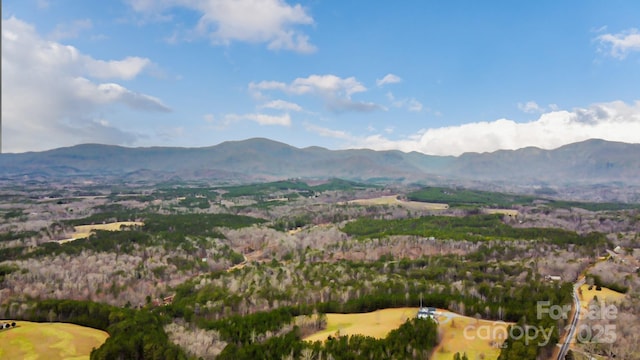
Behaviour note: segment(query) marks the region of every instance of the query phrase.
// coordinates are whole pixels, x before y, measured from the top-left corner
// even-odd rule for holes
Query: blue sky
[[[88,142],[136,146],[208,146],[231,140],[265,137],[300,147],[395,149],[441,155],[457,155],[469,151],[480,152],[535,146],[549,149],[590,138],[640,143],[640,1],[408,1],[154,0],[6,0],[2,2],[2,146],[4,152],[36,151]]]

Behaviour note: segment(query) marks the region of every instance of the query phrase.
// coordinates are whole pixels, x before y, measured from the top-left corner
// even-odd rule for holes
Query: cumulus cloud
[[[343,78],[330,74],[327,75],[314,75],[304,78],[297,78],[289,84],[275,81],[264,81],[256,83],[253,82],[249,84],[249,90],[258,98],[264,97],[264,92],[277,90],[294,95],[306,95],[306,94],[319,96],[324,102],[327,109],[334,112],[356,111],[361,112],[367,112],[382,108],[376,103],[355,101],[352,99],[352,95],[357,93],[366,92],[367,88],[354,77]]]
[[[516,149],[533,146],[545,149],[552,149],[571,143],[594,138],[631,143],[640,143],[640,101],[630,104],[620,101],[595,104],[585,108],[578,108],[571,111],[553,111],[542,114],[538,119],[523,124],[507,119],[499,119],[494,121],[469,123],[461,125],[427,129],[423,129],[410,136],[399,139],[390,139],[382,134],[375,134],[367,136],[360,136],[344,133],[333,136],[333,132],[328,129],[319,134],[345,140],[345,148],[361,147],[382,150],[396,149],[407,152],[414,151],[435,155],[459,155],[466,152],[490,152],[502,149]]]
[[[84,54],[74,47],[43,39],[30,24],[13,17],[2,21],[2,106],[4,150],[11,152],[46,149],[85,142],[95,142],[130,145],[138,135],[120,130],[109,123],[102,114],[114,105],[120,104],[135,110],[167,112],[171,110],[157,98],[130,90],[114,82],[98,83],[91,79],[131,79],[137,76],[151,63],[148,59],[131,57],[120,60],[99,60]]]
[[[385,86],[383,85],[389,84],[398,83],[402,81],[402,79],[396,75],[390,73],[386,75],[381,79],[377,79],[376,82],[377,86],[380,87]]]
[[[148,15],[157,16],[172,8],[180,8],[192,10],[201,15],[194,27],[195,33],[209,37],[213,44],[227,45],[234,41],[254,43],[266,43],[268,48],[272,50],[289,50],[302,53],[313,53],[317,48],[309,42],[309,37],[296,28],[302,25],[312,25],[315,21],[300,4],[290,5],[283,0],[165,0],[161,1],[139,0],[129,0],[129,3],[135,11]]]
[[[300,105],[282,100],[274,100],[267,103],[261,105],[260,108],[273,109],[278,110],[299,112],[303,110],[303,109]]]
[[[623,59],[631,52],[636,51],[640,51],[640,33],[637,28],[632,28],[616,34],[609,33],[600,35],[595,39],[600,43],[602,51],[608,52],[611,56],[619,59]]]
[[[291,126],[291,119],[289,114],[287,113],[279,115],[272,115],[260,113],[251,113],[249,114],[227,114],[225,117],[225,123],[228,124],[234,122],[245,120],[253,121],[261,125],[268,125]]]
[[[520,110],[526,113],[541,113],[545,111],[545,109],[541,107],[534,101],[529,101],[525,103],[518,103],[517,105]]]
[[[141,73],[143,69],[147,68],[152,63],[149,59],[137,57],[128,57],[122,60],[112,60],[110,61],[96,60],[89,57],[83,57],[82,64],[90,76],[103,79],[118,78],[118,79],[129,80],[135,77]]]

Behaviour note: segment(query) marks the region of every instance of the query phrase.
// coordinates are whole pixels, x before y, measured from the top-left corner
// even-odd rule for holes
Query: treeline
[[[554,200],[537,196],[510,194],[467,189],[458,189],[439,187],[427,187],[423,189],[406,194],[408,200],[435,203],[444,203],[448,204],[452,207],[475,207],[510,208],[516,205],[533,205],[535,200],[539,200],[546,201],[547,206],[555,208],[581,208],[590,211],[612,211],[636,209],[640,209],[640,204],[626,203],[607,203],[589,202]],[[554,195],[553,189],[552,192],[546,191],[535,192],[540,195]]]
[[[235,315],[218,320],[208,320],[204,318],[194,317],[193,321],[201,328],[209,330],[217,330],[224,341],[240,346],[250,344],[256,342],[256,338],[269,332],[276,332],[286,325],[290,324],[296,316],[311,314],[311,308],[303,306],[297,307],[288,306],[279,308],[266,312],[259,312],[251,314],[245,316]]]
[[[332,358],[336,360],[419,359],[427,358],[429,354],[438,342],[437,324],[431,320],[410,319],[397,329],[391,331],[386,338],[380,339],[359,335],[333,337],[324,342],[319,341],[309,344],[301,341],[297,327],[284,335],[269,338],[262,342],[256,342],[240,344],[232,343],[226,346],[217,359],[221,360],[286,359],[295,359]]]
[[[88,238],[84,238],[61,244],[57,242],[49,242],[39,245],[37,249],[25,254],[24,257],[38,257],[63,254],[73,255],[77,255],[86,250],[97,252],[131,253],[134,249],[134,245],[147,245],[151,243],[151,236],[143,232],[135,230],[127,231],[115,231],[95,230]]]
[[[466,206],[476,206],[499,207],[503,208],[512,206],[518,204],[531,204],[536,198],[532,196],[527,196],[466,189],[457,189],[438,187],[429,187],[406,194],[408,199],[414,201],[437,203],[446,203],[453,207]]]
[[[229,214],[187,214],[165,215],[152,214],[145,216],[143,230],[151,233],[174,237],[179,236],[183,237],[190,236],[199,236],[224,237],[215,229],[222,227],[226,228],[237,229],[258,224],[264,223],[265,220],[248,216]]]
[[[388,220],[361,218],[355,221],[347,223],[341,230],[346,233],[361,238],[381,238],[396,235],[411,235],[425,237],[434,237],[440,239],[465,240],[472,241],[497,240],[540,240],[554,244],[576,244],[590,247],[602,245],[607,243],[606,235],[599,233],[592,233],[581,235],[575,232],[556,228],[514,228],[501,221],[502,216],[498,214],[491,215],[472,215],[463,217],[445,216],[427,216],[415,218]]]
[[[437,324],[431,320],[423,320],[414,318],[407,321],[397,329],[393,330],[383,339],[376,339],[359,335],[346,336],[327,341],[323,344],[319,342],[315,342],[312,347],[315,353],[319,354],[323,352],[330,355],[337,360],[402,359],[426,359],[432,350],[438,342]]]
[[[573,208],[581,208],[586,210],[595,212],[602,211],[615,211],[636,209],[640,209],[640,204],[626,203],[608,203],[586,202],[567,201],[555,200],[550,200],[546,205],[555,208],[564,208],[568,209]]]
[[[601,277],[595,274],[588,274],[587,277],[588,279],[592,279],[593,283],[594,286],[602,288],[603,287],[607,288],[614,291],[621,293],[627,293],[629,291],[629,287],[624,285],[613,282],[608,282],[604,281]]]
[[[46,300],[26,305],[26,309],[19,314],[12,314],[11,307],[15,307],[15,303],[0,308],[5,318],[12,317],[18,319],[39,322],[68,322],[105,331],[110,334],[105,343],[99,348],[91,351],[91,359],[101,360],[122,359],[189,359],[183,350],[170,342],[162,326],[168,322],[167,318],[147,309],[139,310],[133,310],[87,301],[59,300]]]
[[[141,214],[139,211],[132,209],[128,209],[121,206],[116,206],[114,207],[108,207],[103,209],[99,209],[100,212],[96,213],[84,218],[78,219],[66,220],[62,222],[64,225],[68,226],[89,225],[116,222],[129,221],[133,221],[141,218],[145,214]]]
[[[39,235],[39,233],[35,231],[17,231],[19,232],[11,231],[6,231],[8,232],[4,232],[0,233],[0,242],[10,241],[17,240],[21,240]]]
[[[285,180],[272,182],[243,185],[220,187],[215,189],[224,191],[223,198],[248,197],[262,198],[278,192],[290,192],[304,197],[308,197],[312,196],[316,193],[327,191],[340,191],[359,190],[378,187],[374,185],[361,183],[335,178],[333,178],[322,184],[313,186],[309,185],[305,182],[298,180]]]

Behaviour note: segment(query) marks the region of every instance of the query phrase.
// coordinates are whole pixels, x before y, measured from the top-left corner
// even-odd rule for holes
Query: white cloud
[[[541,107],[534,101],[529,101],[525,103],[518,103],[517,105],[520,110],[526,113],[541,113],[545,111],[545,109]]]
[[[380,87],[385,86],[383,85],[389,84],[398,83],[402,81],[402,79],[396,75],[390,73],[386,75],[381,79],[377,79],[376,82],[377,86]]]
[[[89,57],[84,57],[83,64],[88,74],[94,77],[103,79],[116,78],[126,80],[134,78],[141,73],[143,69],[147,68],[152,63],[149,59],[137,57],[128,57],[122,60],[112,60],[110,61],[96,60]]]
[[[414,151],[435,155],[459,155],[466,152],[490,152],[502,149],[516,149],[533,146],[545,149],[552,149],[568,144],[594,138],[631,143],[640,143],[640,101],[630,104],[620,101],[595,104],[585,108],[578,108],[571,111],[553,111],[542,114],[537,120],[521,123],[506,119],[500,119],[488,122],[480,122],[437,128],[423,129],[410,136],[399,139],[390,139],[381,134],[375,134],[368,136],[355,136],[347,133],[341,134],[338,138],[346,140],[345,148],[369,148],[379,150],[395,149],[407,152]],[[329,130],[325,134],[332,134]]]
[[[304,53],[313,53],[317,48],[309,42],[309,37],[296,28],[301,25],[312,25],[315,21],[300,4],[290,5],[283,0],[165,0],[161,1],[141,0],[128,0],[134,10],[150,16],[157,15],[172,8],[178,7],[193,10],[200,14],[199,21],[194,26],[194,31],[198,34],[208,36],[214,44],[226,45],[234,41],[254,43],[266,43],[268,48],[272,50],[289,50]]]
[[[636,51],[640,51],[640,33],[637,28],[632,28],[614,35],[609,33],[598,36],[596,39],[600,42],[601,50],[607,51],[612,56],[619,59],[623,59],[631,52]]]
[[[253,121],[261,125],[268,125],[291,126],[291,119],[289,114],[287,113],[280,115],[271,115],[259,113],[251,113],[249,114],[227,114],[225,117],[225,124],[227,125],[231,123],[244,120],[248,120]]]
[[[107,61],[95,59],[82,53],[74,47],[43,39],[31,25],[13,17],[2,20],[2,84],[3,150],[13,152],[32,150],[41,150],[85,142],[97,142],[117,144],[132,144],[139,135],[120,130],[110,125],[104,115],[114,105],[121,104],[134,110],[157,111],[165,112],[171,110],[158,99],[148,95],[135,92],[113,82],[97,83],[90,78],[113,79],[131,79],[140,74],[151,62],[147,59],[132,57],[121,60]]]
[[[366,92],[367,88],[354,77],[342,78],[331,74],[326,75],[311,75],[305,78],[297,78],[289,84],[275,81],[264,81],[256,83],[253,82],[249,84],[249,89],[257,99],[264,97],[263,91],[272,91],[277,90],[294,95],[304,95],[306,94],[319,96],[324,102],[326,107],[333,112],[356,111],[364,112],[376,110],[382,108],[374,103],[356,101],[352,100],[352,95],[357,93]]]
[[[297,104],[290,102],[289,102],[282,100],[274,100],[260,106],[259,108],[263,108],[279,110],[299,112],[303,110],[303,108]]]
[[[315,93],[334,96],[350,98],[353,94],[367,91],[366,87],[363,85],[353,77],[343,78],[333,75],[312,75],[306,78],[297,78],[289,85],[288,90],[296,94]]]

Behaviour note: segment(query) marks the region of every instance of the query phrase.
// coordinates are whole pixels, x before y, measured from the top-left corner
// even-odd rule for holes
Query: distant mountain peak
[[[252,138],[243,140],[224,142],[214,146],[198,148],[160,147],[135,148],[100,144],[84,144],[46,151],[16,154],[0,154],[0,177],[18,178],[32,175],[56,177],[77,176],[141,176],[155,174],[173,175],[186,179],[195,178],[254,179],[299,177],[304,178],[322,178],[337,177],[353,180],[381,179],[417,181],[432,177],[488,181],[563,183],[575,182],[596,183],[616,181],[636,184],[640,183],[640,145],[592,139],[550,150],[529,147],[516,150],[502,150],[490,153],[466,153],[460,156],[431,156],[416,152],[376,151],[368,149],[330,150],[315,146],[300,149],[284,143],[265,138]]]

